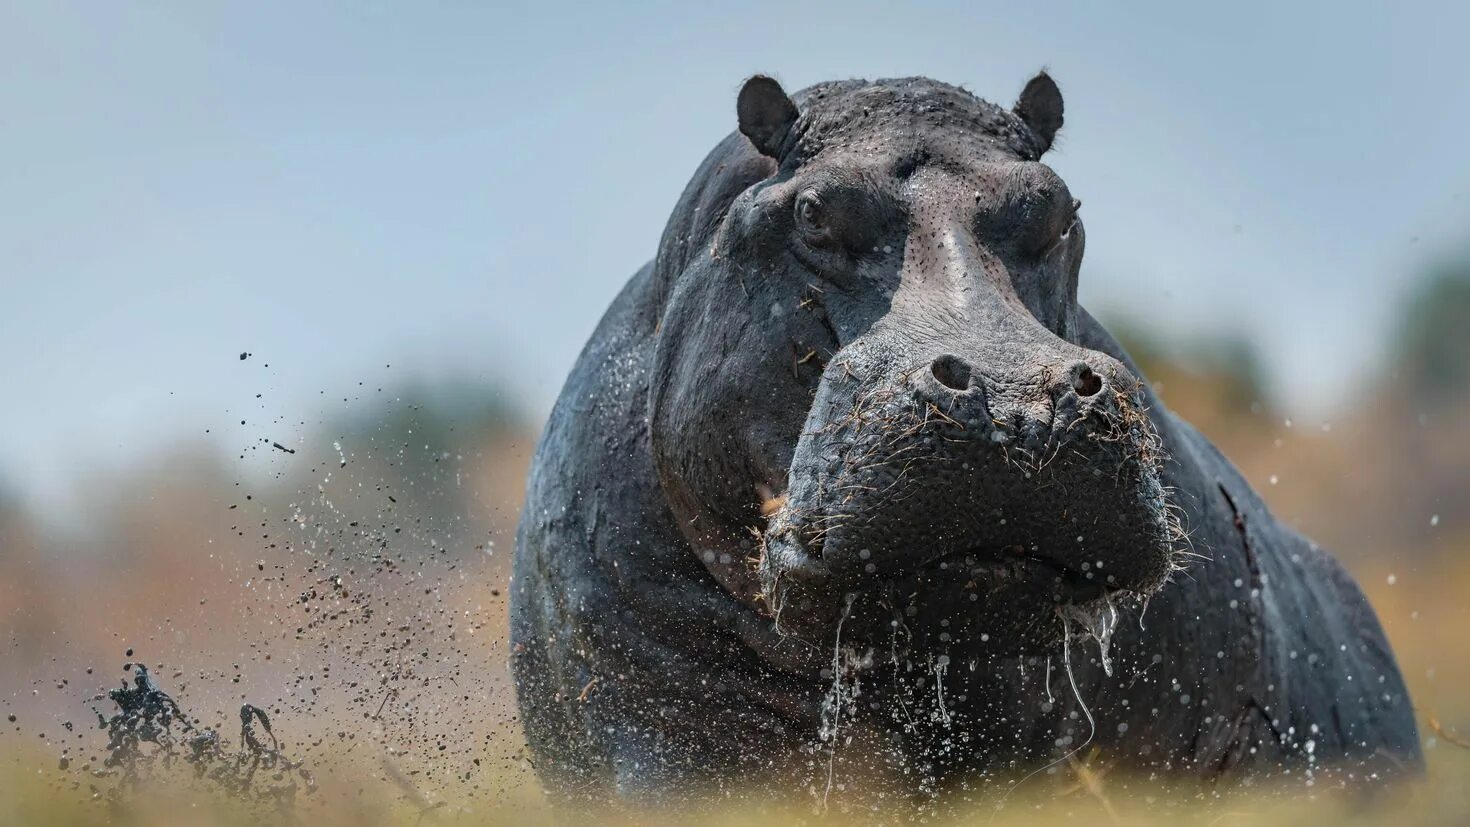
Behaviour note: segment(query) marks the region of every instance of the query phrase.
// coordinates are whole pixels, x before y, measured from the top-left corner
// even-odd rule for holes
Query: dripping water
[[[1095,720],[1090,710],[1082,698],[1072,665],[1070,654],[1071,621],[1067,612],[1059,607],[1058,614],[1063,626],[1063,665],[1076,701],[1089,726],[1089,733],[1086,739],[1056,759],[1026,775],[1010,787],[997,802],[990,818],[992,822],[1008,797],[1017,789],[1030,779],[1070,759],[1091,744],[1096,734]]]
[[[940,655],[934,660],[931,670],[935,680],[937,708],[940,723],[948,727],[952,722],[952,718],[945,705],[944,692],[944,682],[950,662],[949,655]]]
[[[846,598],[842,614],[836,628],[832,666],[833,682],[822,705],[819,737],[829,743],[827,776],[820,809],[826,811],[835,773],[835,757],[842,713],[848,693],[843,684],[845,669],[841,636],[844,623],[850,615],[857,593],[849,593]]]
[[[1112,677],[1111,643],[1113,635],[1118,623],[1119,615],[1111,596],[1103,598],[1101,607],[1095,603],[1084,606],[1070,604],[1059,607],[1058,612],[1064,622],[1064,628],[1068,628],[1071,622],[1076,622],[1086,634],[1094,639],[1099,645],[1099,659],[1104,672],[1107,676]]]

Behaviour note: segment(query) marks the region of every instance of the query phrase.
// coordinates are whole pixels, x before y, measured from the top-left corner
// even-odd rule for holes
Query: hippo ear
[[[799,111],[776,80],[764,75],[755,75],[746,81],[739,94],[737,102],[737,111],[740,130],[761,154],[774,158],[778,158],[791,128],[799,116]]]
[[[1063,124],[1063,101],[1059,88],[1046,72],[1042,71],[1026,84],[1013,110],[1042,142],[1042,153],[1051,148],[1056,134]]]

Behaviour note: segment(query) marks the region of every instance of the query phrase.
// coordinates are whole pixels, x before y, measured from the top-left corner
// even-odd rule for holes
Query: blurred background
[[[1041,66],[1060,82],[1068,114],[1058,147],[1046,158],[1082,200],[1089,232],[1082,301],[1128,344],[1167,403],[1217,442],[1287,522],[1334,550],[1362,580],[1398,649],[1431,751],[1470,729],[1470,660],[1459,637],[1470,622],[1470,130],[1470,8],[1462,4],[1133,4],[1127,13],[1097,4],[788,4],[749,1],[719,9],[705,4],[137,4],[3,3],[0,24],[0,390],[0,755],[95,761],[94,693],[119,681],[125,660],[147,662],[166,689],[205,721],[227,720],[243,699],[273,709],[289,749],[362,761],[409,798],[504,797],[528,778],[505,676],[504,587],[525,467],[542,421],[583,342],[624,280],[652,255],[668,211],[702,156],[734,127],[734,95],[745,76],[766,71],[794,90],[830,78],[929,74],[1006,105]]]

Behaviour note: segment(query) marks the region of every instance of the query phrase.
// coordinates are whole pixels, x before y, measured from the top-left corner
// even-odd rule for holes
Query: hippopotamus
[[[998,791],[1080,752],[1160,778],[1314,780],[1333,773],[1369,780],[1415,773],[1423,762],[1410,699],[1376,614],[1347,572],[1326,552],[1279,521],[1230,462],[1202,435],[1163,406],[1128,353],[1076,299],[1085,242],[1081,203],[1043,158],[1064,122],[1059,86],[1044,72],[1029,81],[1009,110],[930,78],[824,82],[790,96],[768,76],[750,77],[736,97],[737,128],[705,158],[672,211],[655,256],[623,286],[576,362],[538,443],[520,519],[511,588],[512,669],[530,757],[556,800],[685,801],[757,791],[844,796],[879,789],[932,802],[953,791]]]

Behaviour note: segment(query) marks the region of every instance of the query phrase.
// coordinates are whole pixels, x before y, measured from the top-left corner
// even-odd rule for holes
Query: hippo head
[[[1162,586],[1173,568],[1177,527],[1161,481],[1159,441],[1144,410],[1142,385],[1118,359],[1078,344],[1086,317],[1075,299],[1084,239],[1078,201],[1055,171],[1039,161],[1062,123],[1062,98],[1044,73],[1030,81],[1010,112],[930,79],[821,84],[791,98],[769,77],[749,79],[737,99],[739,130],[716,149],[690,184],[664,236],[654,274],[661,306],[650,392],[650,439],[661,484],[680,527],[716,580],[773,615],[778,629],[801,640],[903,646],[972,656],[1042,652],[1060,644],[1067,619],[1111,613],[1117,598],[1147,596]]]

